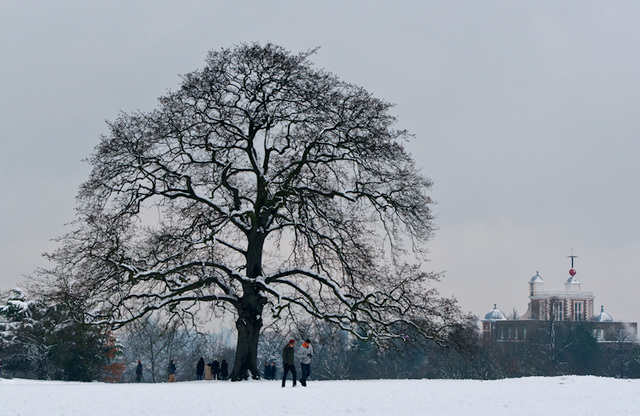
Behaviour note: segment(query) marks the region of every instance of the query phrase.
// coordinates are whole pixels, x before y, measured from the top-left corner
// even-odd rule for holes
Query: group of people
[[[201,380],[205,378],[208,380],[227,380],[229,375],[228,364],[226,360],[222,360],[221,364],[216,358],[210,363],[206,365],[206,376],[205,373],[205,362],[203,357],[201,357],[196,366],[196,379]],[[171,360],[167,368],[167,382],[176,382],[176,367],[175,360]],[[135,372],[135,381],[139,383],[139,382],[143,381],[143,365],[141,360],[137,360],[137,364]]]
[[[282,387],[285,387],[286,381],[289,373],[291,373],[294,388],[297,383],[297,373],[295,363],[296,354],[300,363],[301,372],[301,376],[299,380],[302,386],[307,387],[307,380],[310,375],[310,366],[313,355],[313,349],[310,339],[306,339],[298,350],[297,355],[295,349],[295,340],[291,339],[282,351],[283,372],[282,383]],[[196,379],[201,380],[205,379],[210,380],[225,380],[229,377],[228,370],[228,364],[226,360],[222,360],[221,364],[216,358],[208,364],[205,364],[204,356],[200,358],[196,366]],[[265,362],[264,378],[268,380],[275,380],[277,368],[274,360],[271,363]],[[176,365],[174,360],[171,360],[167,368],[168,382],[175,382]],[[141,382],[143,378],[143,365],[139,359],[136,366],[135,379],[136,382]]]
[[[266,380],[274,380],[276,379],[277,367],[275,361],[271,361],[271,364],[267,361],[265,361],[264,372],[263,378]]]
[[[210,380],[227,380],[229,375],[228,364],[226,360],[222,360],[221,364],[216,358],[211,362],[205,365],[205,361],[203,357],[201,357],[196,366],[196,379],[199,380],[205,379]]]
[[[167,373],[168,375],[167,382],[175,382],[176,365],[174,360],[171,360],[167,368]],[[140,383],[143,379],[143,365],[140,359],[138,359],[135,374],[135,382]]]
[[[295,365],[295,340],[291,339],[288,344],[284,347],[282,352],[283,370],[282,387],[285,387],[288,374],[291,371],[294,388],[296,384],[297,375]],[[307,380],[310,374],[310,365],[313,354],[313,348],[309,339],[306,339],[299,350],[297,355],[299,359],[302,374],[299,380],[302,386],[307,387]]]

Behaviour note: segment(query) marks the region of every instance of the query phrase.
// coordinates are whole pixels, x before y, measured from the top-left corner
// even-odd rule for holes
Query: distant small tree
[[[611,377],[624,378],[636,378],[640,377],[640,346],[635,335],[635,330],[628,330],[621,326],[617,332],[613,341],[598,345],[600,346],[600,354],[598,361],[602,370],[602,375]]]
[[[0,307],[0,316],[3,320],[0,324],[1,347],[5,369],[17,375],[30,378],[84,381],[92,381],[100,378],[106,365],[110,364],[109,357],[112,351],[111,334],[105,326],[89,325],[75,319],[76,315],[66,303],[50,303],[41,299],[29,300],[21,289],[13,289],[6,295],[4,305]]]
[[[212,344],[207,342],[208,335],[187,331],[176,321],[163,322],[154,316],[131,324],[126,330],[121,332],[122,343],[126,361],[129,365],[125,381],[132,381],[134,377],[134,371],[138,358],[143,364],[144,368],[143,373],[144,381],[153,383],[167,381],[167,368],[170,361],[174,359],[177,367],[176,374],[178,379],[187,380],[195,379],[195,365],[200,356],[206,357],[215,351],[209,351]]]
[[[581,375],[600,374],[601,361],[599,363],[600,355],[600,347],[596,339],[588,328],[584,325],[580,323],[569,323],[563,343],[564,360],[567,362],[568,372]]]
[[[100,379],[101,381],[114,383],[123,381],[123,374],[126,369],[126,365],[123,359],[124,354],[123,353],[122,345],[118,343],[116,336],[111,333],[107,338],[106,346],[108,363],[103,366],[103,370]]]
[[[432,378],[446,378],[450,379],[471,378],[485,378],[487,375],[487,370],[483,367],[482,352],[480,345],[480,336],[476,317],[469,317],[467,320],[456,325],[449,333],[446,341],[440,344],[432,343],[425,352],[425,355],[428,359],[426,375]]]
[[[3,304],[0,308],[0,316],[2,320],[0,324],[0,342],[4,364],[4,371],[22,377],[47,379],[51,377],[51,363],[50,359],[52,344],[47,338],[46,325],[43,321],[47,308],[42,301],[29,300],[23,290],[15,288],[3,295]]]
[[[313,379],[347,379],[351,366],[349,359],[350,334],[336,326],[323,322],[316,322],[308,328],[306,336],[311,339],[314,347],[313,368]]]
[[[270,328],[266,328],[262,332],[259,342],[258,349],[258,353],[259,363],[262,364],[261,368],[264,368],[265,362],[270,363],[275,362],[278,368],[282,369],[281,352],[283,346],[283,342],[285,342],[286,334],[277,327],[272,327]]]

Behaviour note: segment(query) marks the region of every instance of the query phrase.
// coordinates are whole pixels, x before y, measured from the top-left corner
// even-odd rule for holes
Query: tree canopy
[[[256,360],[258,338],[264,319],[308,316],[332,323],[360,338],[378,339],[403,338],[408,330],[436,340],[461,315],[454,300],[440,297],[431,284],[440,276],[422,270],[427,243],[434,229],[429,192],[431,182],[421,174],[403,145],[412,135],[394,127],[397,119],[390,113],[391,105],[315,66],[308,60],[315,50],[294,54],[276,45],[245,44],[209,53],[204,68],[185,75],[180,88],[161,97],[156,111],[123,113],[112,123],[89,160],[93,170],[79,192],[77,221],[74,230],[60,239],[60,248],[50,256],[58,266],[46,273],[58,288],[82,294],[87,314],[95,321],[120,326],[156,311],[194,317],[207,310],[227,310],[235,314],[238,342],[232,378],[239,379],[258,374]]]

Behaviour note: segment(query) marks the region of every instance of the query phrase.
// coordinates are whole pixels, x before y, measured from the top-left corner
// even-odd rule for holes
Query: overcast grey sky
[[[88,177],[89,166],[84,162],[107,129],[104,121],[115,119],[119,111],[152,110],[158,97],[181,83],[178,76],[202,67],[207,51],[246,42],[274,42],[294,52],[322,47],[312,59],[316,64],[394,104],[400,126],[416,135],[408,147],[426,176],[434,181],[433,195],[439,231],[431,243],[431,269],[447,272],[439,287],[442,294],[456,296],[464,309],[481,316],[496,304],[506,313],[527,311],[527,280],[539,270],[548,290],[561,290],[568,276],[570,248],[578,257],[575,264],[583,290],[594,291],[598,311],[601,304],[616,320],[639,321],[640,223],[640,2],[632,1],[337,1],[95,1],[1,0],[0,11],[0,290],[8,290],[45,262],[40,254],[55,247],[51,240],[69,230],[63,225],[73,220],[77,187]]]

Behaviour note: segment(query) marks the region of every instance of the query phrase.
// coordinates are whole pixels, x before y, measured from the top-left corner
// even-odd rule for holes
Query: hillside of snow
[[[278,381],[251,381],[235,383],[220,381],[204,381],[152,384],[119,384],[59,382],[16,379],[0,379],[0,414],[15,416],[60,415],[97,416],[128,415],[145,416],[172,416],[186,414],[253,415],[297,415],[306,414],[316,416],[353,415],[381,416],[404,415],[443,415],[514,416],[554,414],[561,415],[640,415],[640,380],[624,380],[586,376],[565,376],[551,378],[539,377],[488,381],[466,380],[384,380],[362,381],[309,381],[308,387],[291,387],[291,380],[284,389]]]

